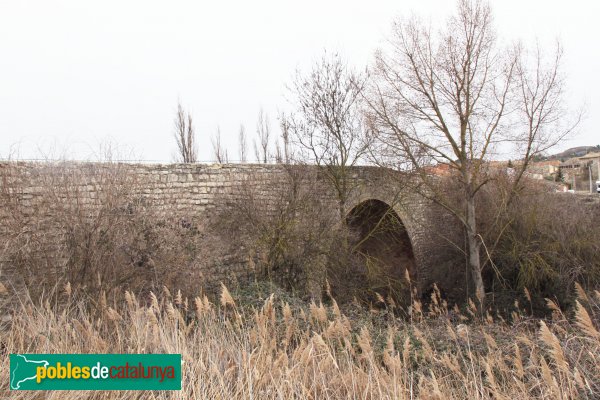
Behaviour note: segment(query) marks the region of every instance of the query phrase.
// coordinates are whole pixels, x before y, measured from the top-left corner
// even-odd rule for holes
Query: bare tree
[[[280,164],[284,163],[284,155],[278,139],[276,139],[275,146],[275,152],[274,156],[276,164]]]
[[[227,150],[222,147],[221,140],[221,132],[219,127],[217,127],[217,131],[215,135],[211,140],[213,149],[213,154],[216,162],[220,164],[223,163],[227,163],[228,159]]]
[[[300,155],[304,160],[323,166],[327,177],[331,182],[336,192],[341,220],[346,217],[346,203],[352,187],[348,168],[355,165],[365,156],[367,149],[364,132],[364,121],[360,106],[360,101],[366,82],[366,75],[357,73],[349,69],[346,63],[336,54],[330,56],[325,54],[313,67],[308,74],[298,73],[292,87],[293,96],[295,100],[295,113],[290,116],[282,127],[285,133],[289,131],[300,150]]]
[[[485,294],[480,253],[482,241],[476,217],[476,195],[492,178],[489,160],[500,152],[511,151],[521,160],[511,186],[504,201],[508,202],[518,190],[527,167],[532,158],[551,147],[572,130],[575,125],[565,125],[561,119],[562,82],[559,78],[560,50],[549,63],[542,62],[539,51],[533,62],[528,62],[520,48],[506,49],[498,45],[492,25],[492,14],[488,4],[477,0],[459,0],[456,14],[449,19],[444,30],[433,32],[430,27],[416,19],[395,23],[388,50],[377,52],[375,67],[376,79],[367,96],[368,117],[375,141],[372,153],[378,163],[414,171],[418,177],[420,192],[448,210],[461,221],[467,231],[468,263],[477,298],[484,304]],[[441,185],[437,171],[446,170],[450,185],[461,193],[457,202],[448,192],[448,185]]]
[[[195,163],[197,160],[197,150],[195,140],[195,130],[194,130],[192,117],[190,113],[185,111],[180,103],[178,103],[177,112],[175,120],[175,131],[174,135],[178,146],[178,160],[184,163]]]
[[[290,138],[290,123],[287,119],[285,114],[281,113],[279,117],[280,126],[281,130],[281,136],[283,143],[283,161],[285,164],[289,164],[291,159]]]
[[[245,131],[245,127],[241,124],[240,127],[238,139],[238,144],[239,158],[240,162],[245,163],[247,160],[247,141]]]
[[[268,115],[261,108],[258,115],[257,129],[256,131],[258,139],[258,144],[255,138],[254,145],[255,155],[258,162],[267,163],[269,159],[270,131],[270,124]]]

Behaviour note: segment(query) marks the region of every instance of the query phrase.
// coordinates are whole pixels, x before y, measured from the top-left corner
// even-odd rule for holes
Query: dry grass
[[[315,399],[407,399],[411,398],[430,399],[513,399],[598,398],[600,391],[600,337],[599,333],[600,295],[598,291],[580,294],[577,311],[569,318],[556,309],[551,320],[540,321],[529,318],[523,311],[513,313],[512,324],[488,315],[479,322],[447,308],[442,300],[436,299],[425,313],[417,303],[413,307],[412,323],[394,317],[384,309],[367,311],[360,317],[347,318],[332,298],[329,304],[291,305],[275,295],[264,296],[259,307],[244,305],[223,286],[220,304],[213,304],[205,296],[189,300],[167,290],[141,299],[126,291],[120,300],[107,300],[102,294],[95,299],[86,298],[65,285],[62,305],[24,301],[14,314],[11,326],[1,336],[7,352],[50,353],[181,353],[183,361],[183,390],[178,392],[49,392],[44,394],[46,399],[168,399],[280,399],[284,398]],[[37,398],[33,392],[11,392],[10,397],[16,399]],[[8,395],[8,379],[1,379],[0,394]],[[3,357],[1,369],[8,371],[8,357]]]

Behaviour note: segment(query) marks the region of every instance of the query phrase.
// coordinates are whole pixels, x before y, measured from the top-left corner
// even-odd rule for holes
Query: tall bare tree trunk
[[[476,216],[475,199],[473,195],[469,195],[467,199],[467,236],[469,256],[469,265],[476,296],[479,301],[479,305],[482,310],[485,300],[485,292],[482,277],[480,253],[480,242],[477,229],[476,220]]]

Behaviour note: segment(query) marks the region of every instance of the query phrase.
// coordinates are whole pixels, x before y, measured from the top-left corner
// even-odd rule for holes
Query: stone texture
[[[103,181],[117,175],[126,177],[123,184],[128,191],[133,191],[141,202],[148,201],[159,207],[164,216],[175,218],[196,218],[201,220],[226,209],[227,202],[242,197],[242,185],[255,185],[265,204],[269,204],[273,184],[291,168],[318,171],[318,167],[253,164],[124,164],[72,163],[55,164],[18,162],[0,164],[0,174],[10,170],[3,187],[8,191],[17,191],[14,197],[21,207],[36,212],[36,205],[44,196],[44,187],[58,173],[72,176],[71,183],[79,182],[71,193],[77,193],[77,199],[70,199],[94,207],[99,197]],[[459,250],[463,243],[463,233],[461,227],[448,213],[421,197],[405,189],[402,181],[393,172],[374,167],[356,167],[353,172],[354,186],[347,207],[348,211],[365,201],[373,199],[383,201],[394,209],[406,227],[412,245],[417,267],[417,287],[423,293],[436,281],[442,290],[452,297],[460,296],[464,288],[464,259]],[[253,275],[242,258],[223,253],[222,262],[214,265],[195,265],[196,271],[190,271],[190,276],[203,280],[203,284],[214,284],[225,279],[247,279]],[[335,197],[325,179],[321,177],[314,182],[314,194],[322,198],[324,206],[323,212],[338,213]],[[6,213],[10,213],[9,204],[0,204],[0,223],[4,224]],[[6,260],[0,260],[6,270],[10,270]],[[31,230],[44,229],[44,226],[32,226]],[[0,236],[7,230],[0,226]],[[461,243],[458,247],[449,241]],[[57,184],[63,182],[57,178]]]

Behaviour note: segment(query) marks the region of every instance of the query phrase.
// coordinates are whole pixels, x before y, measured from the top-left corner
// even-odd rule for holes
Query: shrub
[[[503,195],[501,182],[496,182],[494,189],[485,193],[480,200],[486,204],[486,213],[481,215],[481,223],[488,228],[485,242],[489,248],[492,262],[488,263],[488,284],[500,288],[504,286],[522,292],[523,288],[527,288],[533,296],[540,298],[549,297],[558,299],[563,305],[568,305],[574,296],[574,283],[578,281],[588,288],[596,288],[600,282],[600,227],[595,216],[600,215],[600,203],[596,199],[554,192],[554,187],[528,180],[526,187],[507,205],[502,202]]]
[[[36,295],[69,282],[75,287],[85,287],[91,290],[110,290],[114,288],[128,288],[132,290],[149,290],[167,283],[185,285],[184,277],[197,254],[198,233],[190,222],[184,225],[180,219],[166,215],[147,198],[140,195],[136,188],[135,174],[128,173],[127,166],[113,163],[97,164],[49,163],[33,168],[12,163],[3,166],[0,195],[6,207],[2,208],[3,231],[0,237],[0,260],[4,272],[17,286],[19,281],[32,289],[37,287]]]

